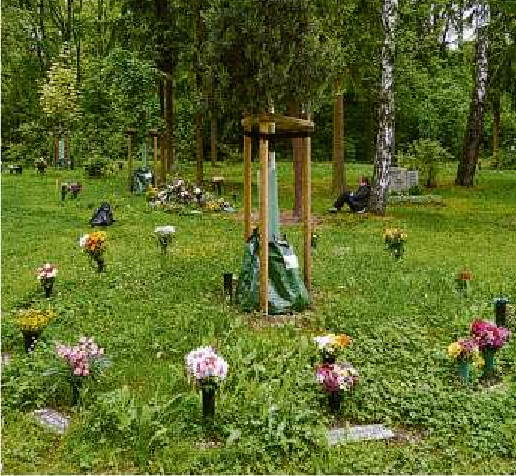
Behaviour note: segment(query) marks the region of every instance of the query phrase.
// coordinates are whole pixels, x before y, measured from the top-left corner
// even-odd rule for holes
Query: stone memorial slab
[[[70,422],[70,417],[68,417],[55,410],[48,408],[44,408],[33,411],[33,413],[37,421],[42,425],[60,434],[64,434],[68,427]]]
[[[402,192],[408,190],[407,183],[407,169],[399,167],[393,167],[390,169],[389,180],[389,190],[396,192]]]
[[[9,364],[12,359],[12,354],[8,352],[2,352],[1,357],[2,355],[2,366],[5,366]]]
[[[416,170],[408,170],[406,173],[406,181],[407,189],[410,189],[411,187],[418,186],[419,184],[419,172]]]
[[[383,440],[390,439],[395,437],[395,433],[389,429],[380,424],[375,424],[373,425],[363,425],[351,426],[348,428],[335,427],[328,431],[328,441],[331,446],[347,442],[355,442],[367,440]]]

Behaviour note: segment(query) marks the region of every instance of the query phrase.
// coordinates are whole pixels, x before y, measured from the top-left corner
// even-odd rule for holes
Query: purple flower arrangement
[[[358,371],[348,363],[344,362],[345,363],[327,364],[324,363],[317,366],[316,373],[316,379],[318,383],[322,385],[323,389],[327,392],[351,391],[356,386],[359,378]]]
[[[497,350],[502,348],[510,337],[510,331],[506,328],[497,326],[491,322],[477,319],[471,324],[471,334],[476,341],[480,350],[490,349]]]

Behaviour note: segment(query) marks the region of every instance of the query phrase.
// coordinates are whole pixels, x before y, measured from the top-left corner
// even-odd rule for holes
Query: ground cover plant
[[[238,272],[243,254],[243,225],[236,214],[183,216],[148,209],[144,197],[128,195],[124,171],[107,179],[86,179],[77,200],[61,201],[59,183],[77,180],[77,172],[48,169],[45,174],[2,175],[2,352],[12,352],[12,361],[2,368],[2,468],[5,473],[281,473],[509,473],[516,467],[516,340],[509,340],[496,356],[496,371],[501,379],[495,387],[484,387],[476,375],[469,386],[461,385],[455,364],[448,356],[448,345],[467,335],[475,318],[493,320],[493,299],[501,293],[515,299],[516,217],[515,171],[480,171],[474,190],[452,186],[456,165],[443,166],[438,188],[431,192],[443,196],[445,206],[391,205],[384,217],[346,214],[324,215],[334,198],[328,195],[331,181],[330,164],[315,163],[313,167],[313,213],[322,218],[317,225],[318,244],[313,253],[313,308],[304,314],[303,325],[252,325],[263,321],[259,315],[241,313],[222,298],[223,272]],[[338,352],[359,371],[360,381],[352,393],[344,394],[337,422],[381,423],[410,435],[408,440],[352,443],[329,448],[324,431],[337,420],[328,410],[327,397],[314,377],[320,354],[312,338],[330,333],[349,336],[351,341]],[[228,375],[216,392],[216,417],[208,432],[202,424],[200,393],[192,390],[185,374],[185,355],[200,346],[213,346],[228,363]],[[96,344],[108,352],[111,364],[95,382],[87,376],[80,387],[79,404],[72,407],[69,377],[51,369],[64,364],[55,351],[55,343],[77,343],[81,336],[94,336]],[[112,205],[116,222],[108,228],[109,246],[105,249],[106,271],[98,274],[78,245],[80,237],[91,231],[88,221],[94,209],[105,200]],[[51,303],[53,315],[32,354],[25,354],[22,333],[8,316],[20,309],[47,309]],[[64,435],[55,434],[38,425],[29,412],[47,405],[71,416],[71,425]],[[407,229],[408,238],[403,259],[397,260],[384,250],[383,228]],[[49,299],[34,284],[34,270],[49,261],[59,267],[59,276]],[[279,192],[281,209],[292,209],[291,163],[279,162]],[[235,207],[242,209],[242,166],[219,166],[215,172],[240,185]],[[165,256],[156,244],[155,227],[173,225],[176,231]],[[300,257],[302,253],[302,226],[282,227]],[[467,293],[456,292],[456,275],[466,268],[473,274]],[[356,184],[360,174],[371,174],[372,166],[352,164],[348,167],[349,184]],[[187,178],[194,177],[195,169],[185,166],[177,173]]]

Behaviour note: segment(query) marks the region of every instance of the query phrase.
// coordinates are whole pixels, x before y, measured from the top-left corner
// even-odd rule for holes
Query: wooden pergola
[[[302,210],[304,229],[304,246],[303,261],[304,281],[307,291],[311,292],[311,140],[310,136],[314,129],[314,123],[309,119],[304,119],[269,113],[255,116],[247,116],[240,122],[244,129],[244,237],[247,242],[251,234],[251,210],[252,206],[251,197],[251,141],[253,136],[257,136],[259,140],[260,182],[259,224],[260,240],[260,304],[262,312],[266,315],[268,314],[268,280],[269,276],[268,263],[268,232],[269,225],[268,202],[269,198],[268,179],[269,139],[280,137],[301,138],[304,150],[302,181]]]

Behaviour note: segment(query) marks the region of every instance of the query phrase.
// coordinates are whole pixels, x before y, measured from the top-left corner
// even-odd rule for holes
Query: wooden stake
[[[303,207],[304,229],[304,280],[306,289],[310,294],[311,290],[311,137],[306,137],[303,141],[305,148],[303,174]]]
[[[251,228],[252,186],[251,161],[251,137],[244,135],[244,238],[246,242],[251,235]]]
[[[268,316],[268,152],[268,140],[260,138],[259,143],[260,169],[260,302],[262,313]],[[269,124],[266,122],[260,122],[259,127],[260,133],[269,133]]]

